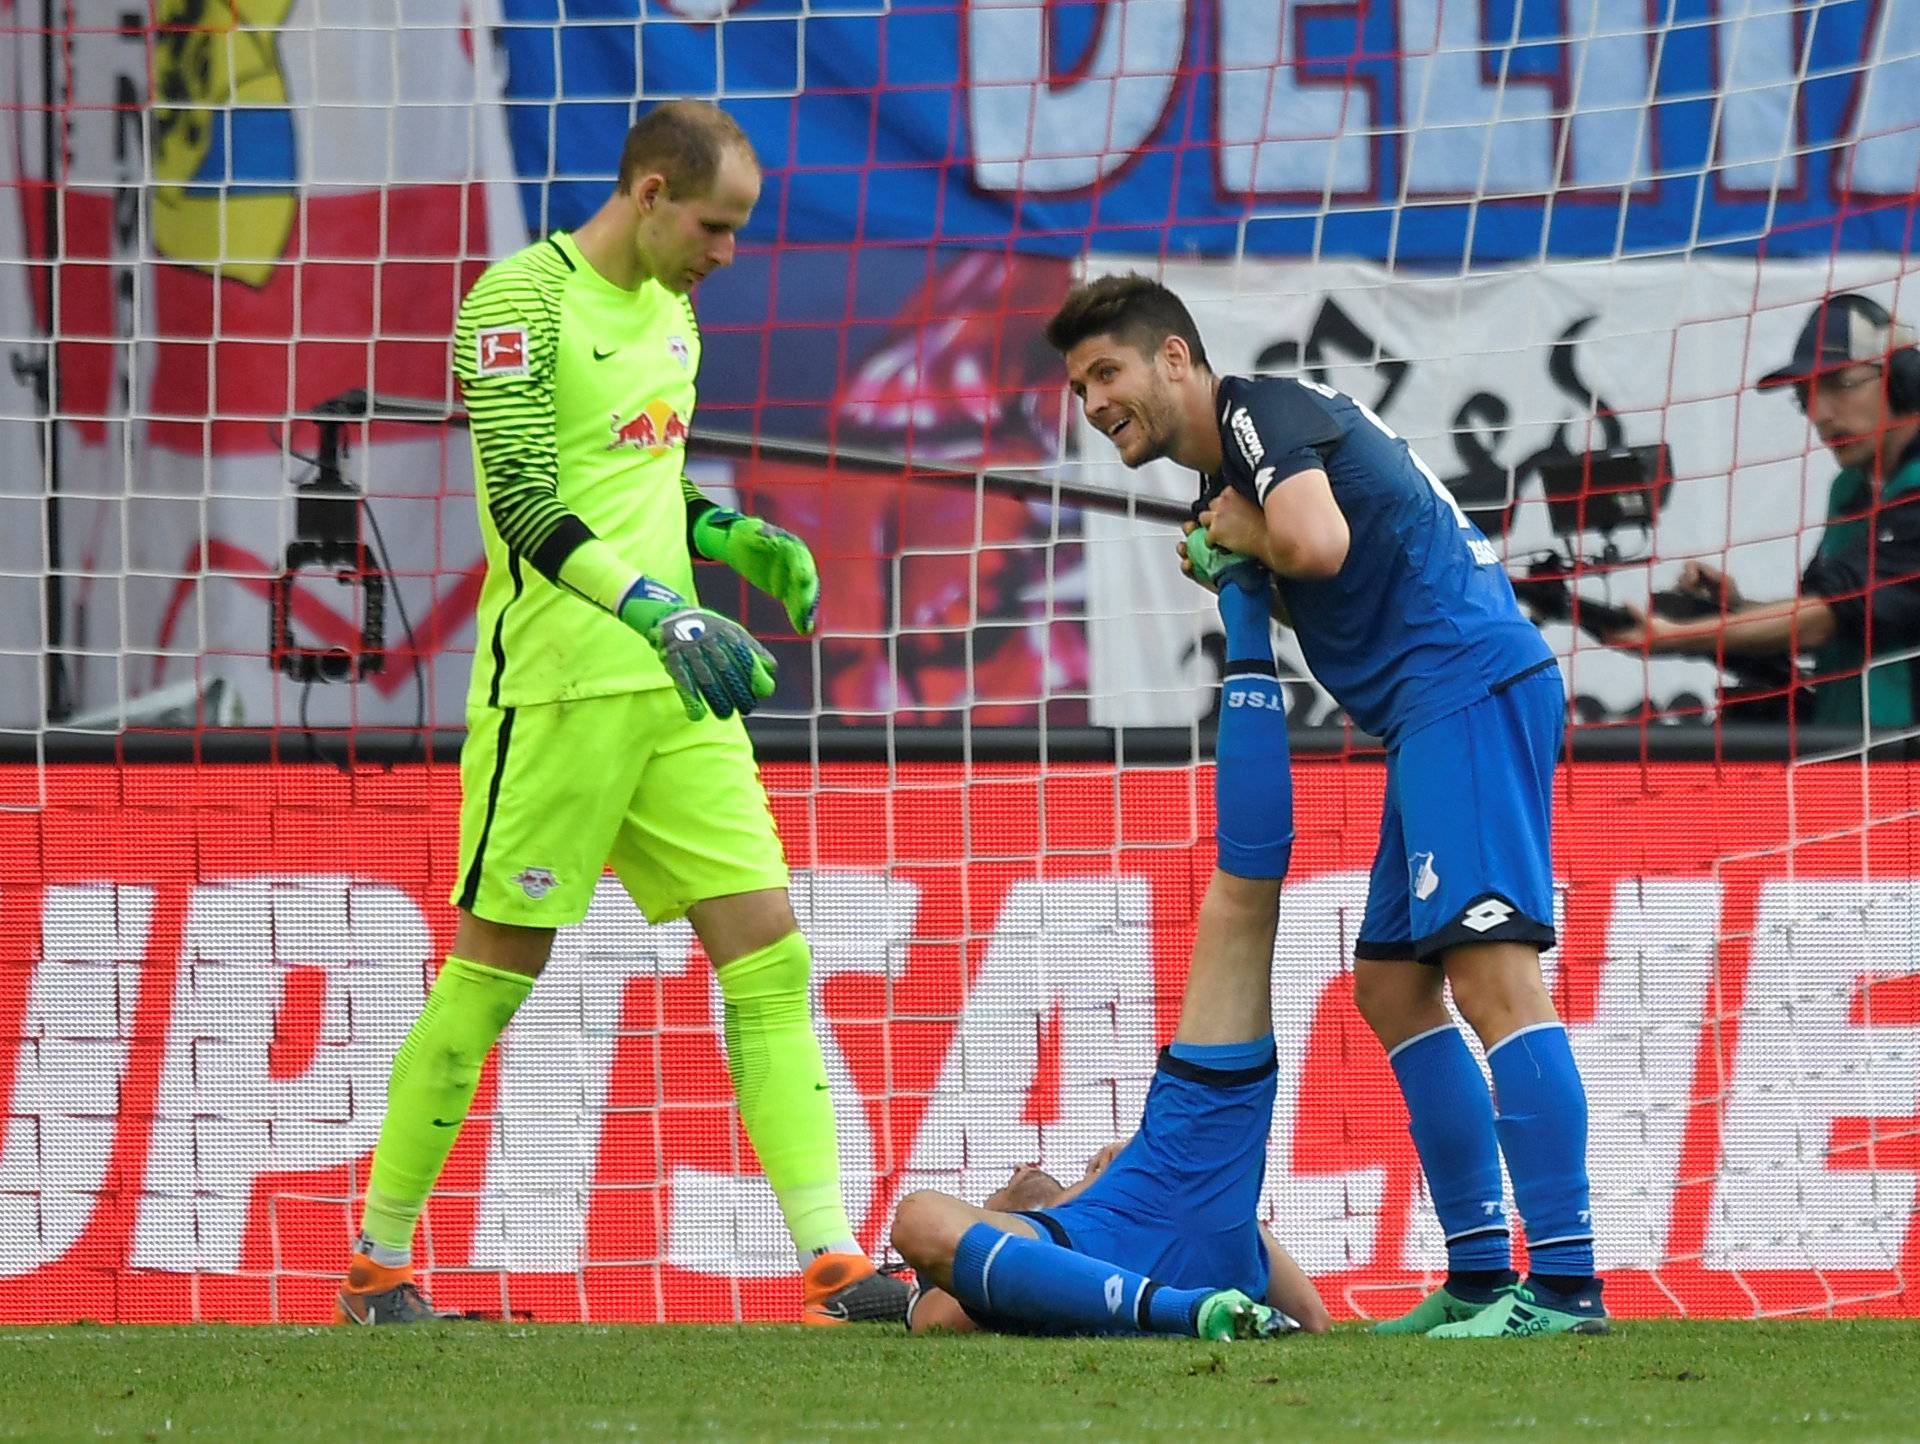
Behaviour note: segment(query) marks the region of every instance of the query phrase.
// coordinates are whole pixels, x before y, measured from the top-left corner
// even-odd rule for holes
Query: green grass
[[[1920,1437],[1920,1323],[1807,1321],[1757,1324],[1631,1323],[1609,1338],[1463,1343],[1375,1338],[1347,1329],[1328,1337],[1227,1345],[1152,1339],[1047,1341],[984,1336],[909,1339],[891,1329],[705,1328],[446,1325],[406,1330],[80,1327],[0,1330],[0,1438],[470,1440],[927,1438],[1016,1444],[1034,1438],[1410,1439],[1573,1434],[1588,1438]]]

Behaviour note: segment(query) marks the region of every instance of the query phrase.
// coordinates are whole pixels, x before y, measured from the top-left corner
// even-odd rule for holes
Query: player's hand
[[[1102,1174],[1118,1155],[1127,1145],[1130,1139],[1116,1139],[1105,1146],[1089,1161],[1084,1173],[1085,1179],[1090,1181]]]
[[[727,564],[754,586],[782,603],[797,634],[810,636],[816,625],[819,602],[819,580],[817,566],[805,541],[770,522],[716,506],[701,515],[695,526],[696,545],[704,555]]]
[[[1176,545],[1183,573],[1211,592],[1218,593],[1221,575],[1230,567],[1246,562],[1244,557],[1210,543],[1206,532],[1193,523],[1186,523],[1184,540]]]
[[[620,606],[619,618],[654,646],[674,683],[690,720],[700,720],[710,709],[718,719],[751,714],[760,699],[773,694],[776,663],[770,653],[739,624],[718,613],[691,604],[670,589],[643,576]]]
[[[1217,549],[1223,549],[1264,563],[1266,555],[1266,518],[1262,511],[1238,492],[1228,488],[1215,495],[1198,517],[1199,526],[1205,529],[1207,541]]]

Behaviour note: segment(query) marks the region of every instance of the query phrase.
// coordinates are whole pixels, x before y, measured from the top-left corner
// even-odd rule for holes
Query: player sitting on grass
[[[1041,1333],[1156,1333],[1226,1339],[1326,1330],[1327,1314],[1311,1282],[1257,1220],[1276,1085],[1270,982],[1280,884],[1290,857],[1293,829],[1286,723],[1270,648],[1269,577],[1263,569],[1243,561],[1224,570],[1219,596],[1229,647],[1217,747],[1218,866],[1200,910],[1179,1027],[1154,1076],[1137,1134],[1097,1155],[1078,1184],[1066,1189],[1039,1168],[1024,1168],[982,1208],[931,1190],[906,1196],[896,1213],[891,1242],[917,1273],[922,1287],[908,1316],[911,1330],[984,1328]]]

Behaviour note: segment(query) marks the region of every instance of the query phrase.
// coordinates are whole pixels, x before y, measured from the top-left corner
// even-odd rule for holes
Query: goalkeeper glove
[[[704,557],[725,563],[750,583],[782,603],[797,634],[804,636],[813,633],[819,605],[819,580],[816,565],[807,545],[800,538],[771,523],[715,505],[700,515],[693,525],[693,542]]]
[[[741,626],[723,615],[694,605],[669,588],[643,575],[628,591],[618,610],[619,619],[642,636],[655,648],[673,681],[690,720],[700,720],[710,708],[718,719],[751,714],[759,700],[774,692],[775,658]]]

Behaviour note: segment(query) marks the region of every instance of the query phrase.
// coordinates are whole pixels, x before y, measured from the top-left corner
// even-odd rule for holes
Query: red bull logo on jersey
[[[608,443],[607,450],[630,448],[655,456],[686,445],[688,433],[687,422],[665,401],[653,400],[630,419],[623,421],[617,411],[611,418],[612,440]]]

